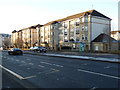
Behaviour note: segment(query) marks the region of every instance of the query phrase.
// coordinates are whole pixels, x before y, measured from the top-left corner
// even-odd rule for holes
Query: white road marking
[[[103,67],[106,68],[110,68],[110,66],[106,66],[108,67]]]
[[[0,66],[0,67],[13,75],[22,80],[22,79],[26,79],[36,77],[35,75],[33,76],[25,77],[25,78],[12,71],[6,68],[1,65]]]
[[[26,68],[29,69],[31,68]]]
[[[59,80],[59,78],[55,79],[58,80]]]
[[[23,77],[10,70],[0,65],[0,67],[7,71],[13,75],[19,78],[20,79],[25,79]]]
[[[89,65],[87,63],[83,63],[85,64],[81,64],[84,65]]]
[[[18,61],[20,60],[15,60]]]
[[[25,61],[21,61],[23,63],[27,63]]]
[[[28,77],[23,78],[26,79],[35,77],[37,76],[30,76]]]
[[[46,62],[39,62],[41,63],[48,64],[46,65],[51,65],[59,67],[64,67],[62,65],[54,64]]]
[[[31,65],[35,65],[33,63],[29,63]]]
[[[59,70],[52,68],[50,69],[57,72],[59,71]]]
[[[98,87],[94,87],[89,90],[94,90]]]
[[[99,75],[112,78],[116,79],[120,79],[119,77],[109,75],[105,74],[99,73],[94,72],[81,69],[78,69],[78,71],[89,73]]]
[[[52,64],[55,66],[60,67],[64,67],[62,65]]]
[[[31,60],[29,59],[25,59],[29,61]]]
[[[44,68],[46,66],[38,65],[39,67]]]
[[[59,70],[51,68],[52,71],[50,72],[45,73],[47,74],[51,74],[52,73],[59,72]]]

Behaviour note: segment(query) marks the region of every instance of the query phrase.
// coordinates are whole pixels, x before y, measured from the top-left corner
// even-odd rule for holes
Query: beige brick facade
[[[41,45],[49,49],[56,49],[61,46],[74,46],[74,48],[79,49],[81,44],[85,43],[84,44],[84,49],[87,50],[91,50],[91,41],[95,39],[98,35],[104,32],[108,34],[109,34],[110,30],[110,25],[111,19],[100,13],[95,10],[91,10],[89,11],[88,11],[81,13],[66,17],[66,18],[61,19],[50,22],[44,25],[36,25],[23,30],[22,31],[22,38],[23,42],[27,42],[29,43],[29,47],[33,46],[33,44],[38,45],[36,46],[41,46]],[[13,35],[16,33],[18,33],[17,32],[13,33],[12,33],[13,38],[17,38],[18,37]],[[13,40],[14,43],[15,41],[15,39],[11,39]],[[23,46],[25,46],[24,43]]]

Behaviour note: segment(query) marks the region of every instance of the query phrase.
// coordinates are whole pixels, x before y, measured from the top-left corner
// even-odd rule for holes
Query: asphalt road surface
[[[118,67],[119,69],[119,64],[115,63],[99,62],[95,61],[83,60],[74,59],[55,57],[42,56],[26,54],[22,55],[8,55],[8,53],[7,52],[3,52],[1,57],[2,59],[2,64],[0,67],[1,68],[2,68],[6,75],[10,74],[12,79],[13,77],[20,85],[20,87],[31,88],[88,88],[92,90],[96,89],[97,88],[119,88],[119,80],[120,82],[119,72]],[[5,85],[5,81],[3,81],[3,87],[5,87],[7,86],[7,82]],[[12,88],[17,87],[17,86],[13,84]],[[4,78],[3,76],[3,80],[6,80]],[[9,87],[11,87],[10,84]]]

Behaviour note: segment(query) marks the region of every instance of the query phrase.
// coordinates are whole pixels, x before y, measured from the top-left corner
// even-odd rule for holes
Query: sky
[[[111,30],[118,30],[118,1],[120,0],[0,0],[0,33],[2,33],[11,34],[13,30],[17,30],[17,31],[28,27],[33,25],[42,24],[42,25],[54,20],[60,19],[68,16],[83,12],[93,9],[94,9],[103,14],[107,16],[112,19],[111,24]]]

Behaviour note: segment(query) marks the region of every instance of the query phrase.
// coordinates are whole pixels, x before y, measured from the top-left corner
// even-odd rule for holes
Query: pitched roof
[[[65,18],[52,21],[45,24],[44,26],[52,24],[54,22],[58,22],[67,20],[81,17],[82,16],[89,15],[101,17],[106,18],[112,20],[110,18],[97,11],[93,9],[85,12],[84,12],[73,15],[69,16]]]
[[[120,33],[120,31],[112,31],[111,30],[111,34],[116,34],[118,32]]]
[[[101,34],[95,38],[92,42],[109,42],[109,37],[111,40],[111,42],[118,42],[118,41],[106,34],[103,33]]]
[[[13,33],[18,32],[15,30],[13,31],[11,32]]]

